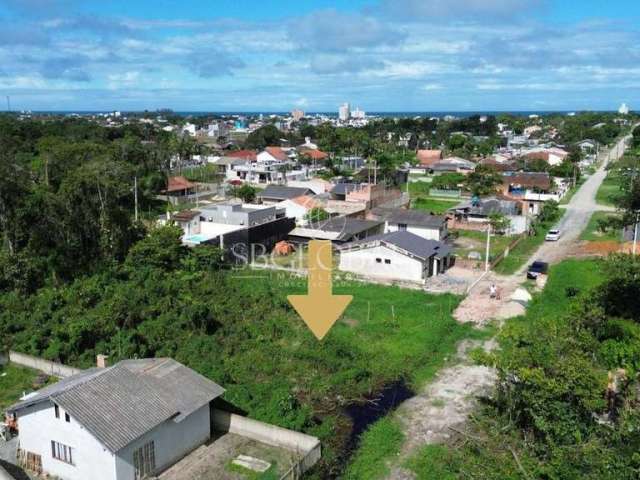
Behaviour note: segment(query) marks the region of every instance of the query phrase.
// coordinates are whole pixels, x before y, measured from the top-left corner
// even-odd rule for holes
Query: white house
[[[136,480],[149,477],[167,468],[210,438],[210,402],[224,393],[223,388],[174,360],[164,358],[122,361],[111,367],[89,369],[45,388],[8,409],[8,414],[16,419],[19,436],[18,462],[33,471],[65,480]]]
[[[412,210],[396,208],[373,208],[369,215],[371,219],[381,220],[385,222],[384,232],[386,233],[404,230],[428,240],[443,241],[448,235],[447,220],[445,216],[432,215],[428,213],[417,210]]]
[[[428,240],[406,231],[398,231],[366,238],[362,240],[347,244],[340,248],[340,255],[339,270],[358,274],[363,276],[417,282],[423,282],[430,277],[443,273],[452,265],[453,261],[450,248],[442,242]]]

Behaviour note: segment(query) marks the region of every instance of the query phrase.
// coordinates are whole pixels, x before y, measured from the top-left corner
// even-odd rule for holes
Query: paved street
[[[521,277],[530,263],[535,260],[539,260],[556,263],[566,258],[573,249],[582,232],[586,227],[593,213],[604,208],[596,204],[596,195],[599,188],[607,174],[606,167],[609,161],[614,161],[623,155],[625,148],[625,143],[629,137],[625,137],[619,141],[617,146],[613,147],[598,170],[592,175],[587,180],[575,194],[567,206],[563,217],[558,226],[562,233],[560,240],[556,242],[545,242],[525,264],[516,272],[515,276]]]

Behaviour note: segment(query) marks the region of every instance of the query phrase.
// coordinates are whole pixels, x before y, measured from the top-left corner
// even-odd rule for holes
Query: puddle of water
[[[415,392],[410,389],[403,380],[399,380],[388,385],[381,391],[370,401],[363,404],[353,404],[346,407],[345,411],[352,421],[353,425],[347,445],[347,450],[350,452],[356,448],[361,434],[369,428],[374,423],[395,409],[404,401],[415,396]]]

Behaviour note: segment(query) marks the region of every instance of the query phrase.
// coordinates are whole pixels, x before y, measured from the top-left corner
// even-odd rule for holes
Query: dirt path
[[[460,344],[455,364],[440,371],[435,380],[424,388],[419,394],[403,403],[395,414],[401,425],[405,436],[405,441],[399,455],[390,466],[389,480],[414,480],[414,474],[401,465],[423,445],[446,442],[464,423],[477,404],[478,397],[488,394],[496,380],[496,373],[493,369],[472,364],[468,357],[469,350],[480,345],[488,352],[497,346],[494,339],[482,343],[466,341]],[[526,294],[519,288],[528,265],[535,259],[541,259],[553,263],[559,262],[571,253],[582,231],[587,225],[593,212],[600,209],[595,200],[596,193],[606,175],[605,167],[610,158],[615,156],[609,154],[601,166],[576,193],[567,206],[559,227],[563,233],[560,241],[543,244],[517,272],[510,276],[500,276],[490,272],[477,284],[459,306],[454,315],[459,322],[471,322],[479,326],[483,325],[494,319],[502,320],[523,314],[525,310],[524,304],[511,298],[514,294],[518,297]],[[496,284],[500,293],[500,300],[489,299],[489,288],[492,283]],[[615,147],[610,150],[621,154],[624,149]]]

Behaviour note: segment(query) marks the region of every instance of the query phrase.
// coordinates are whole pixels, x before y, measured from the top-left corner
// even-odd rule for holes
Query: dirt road
[[[403,403],[395,414],[401,425],[405,436],[405,441],[400,453],[390,466],[389,480],[411,480],[416,477],[404,467],[403,463],[423,445],[444,442],[458,429],[462,428],[469,414],[475,407],[477,398],[490,392],[496,380],[496,373],[490,368],[474,365],[469,361],[468,352],[472,347],[481,346],[488,351],[496,347],[495,340],[482,343],[464,342],[459,346],[456,364],[440,371],[434,381],[423,389],[419,394]],[[554,263],[560,261],[568,255],[595,211],[599,209],[595,200],[596,194],[606,175],[606,166],[609,161],[623,155],[626,138],[608,152],[601,166],[582,186],[575,194],[567,206],[566,211],[558,226],[563,233],[560,241],[544,243],[515,274],[505,277],[489,273],[460,304],[454,315],[460,321],[482,325],[493,319],[504,319],[523,314],[526,308],[520,302],[512,301],[512,296],[524,280],[524,271],[535,258]],[[501,293],[500,301],[488,299],[489,285],[496,283]]]

